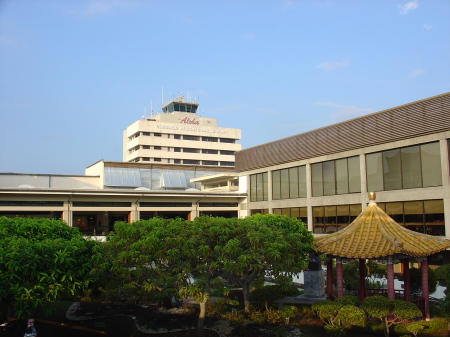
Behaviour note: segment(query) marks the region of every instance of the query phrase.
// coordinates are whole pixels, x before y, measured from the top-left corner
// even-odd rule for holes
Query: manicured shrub
[[[396,325],[394,328],[394,332],[398,335],[403,334],[412,333],[412,330],[417,329],[421,326],[423,327],[419,330],[421,334],[429,335],[430,334],[440,333],[448,330],[448,324],[446,320],[441,318],[437,318],[439,319],[435,319],[428,321],[417,321]]]
[[[288,325],[289,323],[289,319],[295,317],[295,316],[298,311],[297,307],[290,305],[286,305],[279,309],[279,311],[282,318],[283,317],[285,320]]]
[[[361,303],[358,297],[354,295],[345,295],[343,296],[338,298],[334,301],[344,305],[352,305],[357,307],[360,306]]]
[[[412,322],[395,325],[394,327],[394,333],[397,335],[413,334],[415,336],[425,328],[424,324],[422,323],[426,323],[423,321],[416,321]]]
[[[390,336],[390,327],[395,324],[403,323],[414,319],[421,316],[421,313],[415,304],[401,300],[389,300],[380,295],[377,295],[366,298],[362,305],[362,307],[367,314],[372,317],[383,321],[385,326],[385,335]]]
[[[312,308],[319,318],[327,325],[331,325],[335,324],[335,319],[339,311],[339,310],[342,306],[342,304],[329,300],[323,300],[317,302],[312,305]]]
[[[296,286],[292,285],[268,285],[252,290],[249,295],[249,299],[252,301],[266,301],[271,302],[283,298],[287,296],[297,296],[301,294],[301,292]]]
[[[362,327],[366,325],[367,317],[363,310],[353,305],[346,305],[340,308],[336,317],[336,321],[340,324],[339,325],[347,329],[351,328],[353,326],[360,326]]]
[[[395,319],[400,320],[407,321],[415,319],[422,316],[422,313],[414,303],[408,302],[401,300],[394,300],[393,303],[392,313],[394,314]]]
[[[437,318],[439,319],[434,319],[429,321],[423,322],[425,329],[424,327],[423,333],[427,334],[438,333],[449,330],[448,329],[448,323],[445,319],[441,318]]]
[[[380,295],[375,295],[366,298],[362,304],[362,309],[370,316],[381,320],[385,317],[387,317],[392,307],[390,301],[386,298]]]

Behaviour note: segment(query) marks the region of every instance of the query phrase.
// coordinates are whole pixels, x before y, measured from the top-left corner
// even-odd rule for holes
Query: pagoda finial
[[[369,195],[369,204],[371,205],[376,204],[375,201],[376,197],[376,193],[374,192],[369,192],[368,197]]]

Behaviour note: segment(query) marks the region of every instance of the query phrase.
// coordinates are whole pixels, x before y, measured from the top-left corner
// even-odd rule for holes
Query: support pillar
[[[429,295],[428,274],[428,262],[426,256],[425,259],[421,262],[422,282],[422,298],[424,302],[424,309],[425,319],[428,320],[430,319],[429,300]]]
[[[333,298],[333,260],[331,256],[329,257],[327,257],[327,299],[332,300]]]
[[[404,301],[410,302],[410,276],[409,259],[407,258],[403,258],[405,259],[402,259],[403,270],[404,284]]]
[[[388,258],[387,271],[387,279],[388,295],[388,299],[391,300],[395,300],[394,280],[394,269],[392,256]]]
[[[363,302],[366,296],[366,289],[365,280],[366,276],[365,259],[359,259],[359,295],[361,303]]]
[[[342,262],[341,258],[337,258],[336,263],[337,281],[337,294],[338,298],[344,296],[343,274],[343,269]]]

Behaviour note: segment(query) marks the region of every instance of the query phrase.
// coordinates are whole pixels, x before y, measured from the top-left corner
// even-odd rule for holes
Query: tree
[[[198,327],[199,335],[203,335],[207,304],[210,296],[212,282],[220,276],[230,282],[236,282],[243,285],[248,310],[248,291],[250,282],[269,274],[273,276],[291,276],[306,268],[313,238],[300,220],[283,216],[262,216],[258,215],[243,219],[235,218],[226,219],[205,216],[195,218],[192,222],[180,219],[163,219],[155,218],[130,224],[116,223],[114,230],[108,237],[106,243],[98,247],[97,251],[100,257],[96,270],[97,275],[102,275],[107,293],[119,289],[125,289],[128,293],[122,294],[122,298],[144,298],[152,293],[165,292],[170,288],[184,297],[193,296],[200,304]]]
[[[221,259],[224,245],[231,239],[229,226],[233,221],[224,218],[198,217],[192,222],[181,219],[167,219],[155,218],[128,223],[116,223],[113,233],[109,235],[106,243],[98,247],[98,252],[101,257],[100,262],[97,266],[97,275],[102,275],[104,280],[105,293],[119,301],[126,299],[141,300],[146,300],[159,295],[165,299],[165,306],[170,305],[170,299],[175,293],[185,297],[191,296],[200,303],[200,311],[198,323],[198,332],[201,337],[204,333],[204,323],[206,315],[206,307],[211,293],[211,282],[222,273],[223,265]]]
[[[92,267],[93,247],[98,243],[85,239],[77,228],[68,227],[65,223],[59,220],[24,218],[12,218],[0,217],[0,299],[2,303],[1,311],[5,314],[20,317],[29,316],[45,304],[67,296],[74,296],[86,289],[92,280],[88,275]]]
[[[385,325],[385,336],[390,336],[390,327],[395,324],[403,323],[421,316],[421,312],[415,304],[401,300],[390,300],[380,295],[374,295],[366,298],[362,304],[362,309],[370,316],[382,320]]]
[[[182,271],[182,261],[180,247],[191,242],[186,240],[183,231],[187,223],[181,219],[171,219],[153,218],[149,220],[140,220],[132,223],[116,222],[113,231],[107,237],[107,241],[96,248],[98,258],[93,274],[99,280],[98,285],[103,297],[116,302],[145,302],[153,300],[159,300],[166,306],[170,306],[172,296],[177,294],[180,285],[187,276]]]
[[[189,246],[182,247],[182,253],[186,262],[185,267],[185,272],[193,276],[194,282],[188,284],[181,291],[182,297],[193,296],[200,304],[200,310],[198,324],[198,335],[203,337],[207,306],[211,293],[212,281],[224,273],[224,261],[225,247],[229,241],[233,239],[233,234],[237,219],[233,218],[229,219],[217,217],[202,216],[194,219],[191,224],[189,234],[185,237],[192,241],[195,251]]]
[[[269,276],[275,278],[284,276],[291,277],[306,269],[309,259],[308,255],[312,250],[313,237],[301,220],[285,216],[269,214],[264,215],[256,214],[249,217],[235,220],[237,224],[233,230],[232,237],[224,247],[224,278],[230,282],[240,284],[243,290],[244,303],[246,312],[250,312],[250,303],[248,298],[251,282]]]

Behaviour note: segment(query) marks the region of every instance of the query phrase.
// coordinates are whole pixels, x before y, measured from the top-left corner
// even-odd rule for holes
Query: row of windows
[[[0,206],[63,206],[63,201],[1,201]],[[86,202],[72,202],[73,207],[131,207],[131,202],[95,202],[90,201]],[[139,202],[140,207],[192,207],[192,202]],[[198,207],[237,207],[239,203],[215,202],[200,202]]]
[[[187,135],[173,134],[173,139],[184,140],[200,141],[211,142],[232,143],[236,143],[236,139],[227,138],[209,137],[197,136],[191,135]],[[143,136],[149,136],[160,137],[164,136],[160,133],[140,132],[138,132],[127,138],[130,140],[128,141],[130,141],[142,135]],[[165,138],[170,138],[171,134],[164,134],[168,137]]]
[[[222,150],[202,149],[190,148],[186,148],[174,147],[173,150],[175,152],[197,153],[209,154],[234,155],[236,151]],[[129,150],[129,153],[131,153],[138,150],[142,147],[142,149],[151,149],[150,145],[138,145]],[[162,150],[162,146],[153,146],[154,151],[155,150]]]
[[[359,156],[346,158],[336,160],[313,164],[311,166],[312,194],[314,196],[332,195],[341,194],[353,193],[361,191],[360,168]]]
[[[432,235],[445,236],[444,204],[442,200],[421,200],[417,201],[413,201],[382,203],[377,203],[378,206],[395,221],[399,224],[411,230]],[[333,233],[343,229],[355,220],[358,215],[362,212],[362,208],[360,204],[343,205],[323,206],[312,207],[313,225],[313,233]],[[298,218],[307,223],[307,207],[292,207],[290,208],[273,208],[273,214],[285,215]],[[250,211],[252,215],[256,213],[267,214],[268,209],[254,209]]]
[[[213,142],[230,143],[235,143],[236,141],[235,139],[225,138],[209,137],[205,137],[190,135],[180,135],[176,134],[172,136],[174,136],[174,139],[179,139],[197,141]]]
[[[367,185],[369,191],[375,191],[390,190],[436,186],[442,185],[442,179],[440,149],[438,141],[433,143],[424,144],[370,154],[366,155],[367,169]]]
[[[224,166],[231,167],[235,166],[235,162],[227,161],[217,161],[203,160],[179,159],[173,159],[173,164],[199,165],[216,166]],[[141,157],[139,157],[129,161],[132,162],[148,162],[152,160],[154,162],[163,162],[163,159],[159,158]],[[171,159],[164,159],[164,162],[169,163],[171,162]]]
[[[306,166],[300,166],[287,169],[279,170],[272,172],[272,197],[274,200],[306,197]]]
[[[367,191],[377,191],[438,186],[442,185],[441,159],[439,142],[424,144],[368,154],[365,156],[366,162]],[[337,195],[361,192],[360,156],[346,158],[311,164],[311,184],[313,197],[320,196]],[[280,170],[272,171],[272,200],[300,198],[306,197],[306,166],[299,166]],[[250,175],[250,201],[268,201],[268,172]]]
[[[250,201],[267,201],[268,199],[268,174],[269,173],[266,172],[262,173],[250,175]]]

